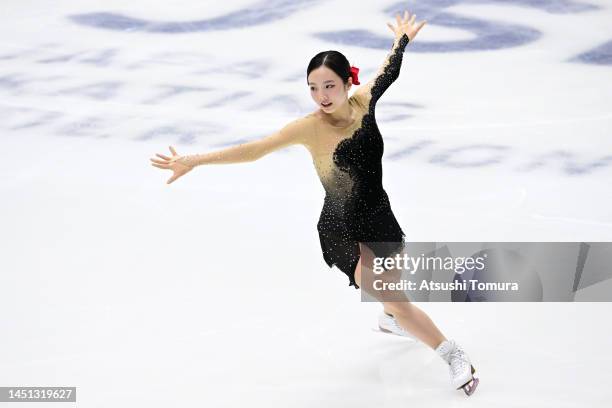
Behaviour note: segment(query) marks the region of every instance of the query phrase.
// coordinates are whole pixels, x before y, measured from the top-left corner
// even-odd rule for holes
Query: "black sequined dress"
[[[324,259],[331,268],[334,264],[349,277],[349,286],[359,287],[355,281],[354,273],[360,256],[359,242],[364,243],[379,257],[392,256],[403,248],[405,235],[391,209],[389,199],[382,185],[383,172],[381,163],[384,147],[383,139],[376,123],[375,114],[376,103],[385,90],[398,78],[405,48],[409,41],[405,35],[395,41],[394,46],[385,63],[376,76],[364,89],[360,89],[348,100],[360,117],[354,126],[340,130],[319,123],[317,129],[317,137],[339,141],[331,155],[321,155],[313,154],[314,162],[326,193],[323,206],[317,226]]]

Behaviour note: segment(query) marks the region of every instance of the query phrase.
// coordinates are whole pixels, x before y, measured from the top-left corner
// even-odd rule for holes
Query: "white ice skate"
[[[452,340],[446,340],[441,343],[436,350],[436,351],[445,361],[449,366],[450,375],[453,386],[457,389],[463,389],[468,396],[473,394],[479,382],[479,378],[473,377],[475,370],[464,350]]]
[[[405,337],[412,341],[416,341],[413,335],[412,335],[398,324],[396,320],[393,316],[383,312],[379,315],[378,324],[379,328],[382,332],[387,333],[393,334]]]

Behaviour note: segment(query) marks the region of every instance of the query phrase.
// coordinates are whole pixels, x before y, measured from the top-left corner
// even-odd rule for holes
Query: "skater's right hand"
[[[168,179],[166,183],[170,184],[180,177],[187,173],[193,169],[193,167],[179,161],[185,157],[178,155],[173,147],[169,145],[169,149],[172,154],[172,158],[158,153],[156,155],[163,160],[154,158],[150,158],[153,166],[163,169],[169,169],[173,171],[173,175]]]

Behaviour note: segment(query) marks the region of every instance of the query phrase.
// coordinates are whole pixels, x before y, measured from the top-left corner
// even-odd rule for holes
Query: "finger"
[[[155,163],[160,164],[169,164],[165,161],[159,160],[160,159],[151,158],[150,160]]]
[[[172,154],[176,156],[177,154],[175,150],[172,146],[169,146],[169,148],[172,153]]]
[[[404,16],[404,21],[408,21],[409,16],[409,12],[406,10],[405,9]]]
[[[172,159],[166,156],[158,153],[156,153],[156,154],[157,156],[166,160],[170,160]]]
[[[426,23],[425,19],[424,21],[421,22],[417,27],[416,31],[418,34],[418,32]]]
[[[396,21],[398,26],[401,26],[402,22],[401,23],[401,18],[399,13],[397,13],[396,16]]]
[[[391,31],[395,33],[395,30],[392,24],[391,23],[387,23],[387,25],[391,30]]]
[[[175,181],[178,177],[176,174],[174,175],[169,179],[167,180],[167,184],[170,184]]]
[[[416,14],[414,14],[411,19],[410,21],[410,25],[413,25],[415,22],[416,18]]]
[[[151,163],[153,167],[154,166],[162,169],[168,169],[170,168],[166,165],[162,165],[154,163]]]

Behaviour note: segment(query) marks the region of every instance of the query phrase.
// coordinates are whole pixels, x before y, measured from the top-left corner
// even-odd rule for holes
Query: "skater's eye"
[[[333,85],[329,85],[325,88],[330,87],[328,88],[332,88],[335,86]]]

